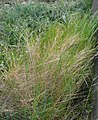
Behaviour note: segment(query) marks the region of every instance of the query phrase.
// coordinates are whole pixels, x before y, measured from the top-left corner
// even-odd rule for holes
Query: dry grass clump
[[[86,110],[88,115],[91,113],[90,108],[88,112],[88,108],[90,99],[88,91],[87,92],[83,91],[79,93],[81,87],[85,82],[86,88],[89,87],[90,78],[92,75],[92,59],[95,51],[94,46],[94,42],[91,38],[91,34],[93,31],[96,23],[94,20],[90,21],[85,17],[80,20],[80,19],[76,17],[69,21],[66,25],[54,22],[54,24],[49,26],[47,31],[46,31],[41,35],[35,37],[33,34],[29,34],[27,30],[22,34],[21,32],[21,36],[25,38],[25,42],[22,48],[19,41],[17,48],[8,48],[4,49],[5,57],[5,62],[7,67],[2,67],[0,80],[1,82],[0,90],[1,94],[0,100],[1,108],[1,113],[5,111],[10,111],[14,113],[19,110],[27,110],[26,114],[26,118],[22,119],[39,120],[63,120],[67,120],[76,118],[82,119],[81,111]],[[21,119],[22,115],[19,115]],[[30,115],[27,114],[30,113]]]

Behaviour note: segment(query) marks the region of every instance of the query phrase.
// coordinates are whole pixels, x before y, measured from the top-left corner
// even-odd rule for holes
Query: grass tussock
[[[96,26],[96,20],[89,20],[86,15],[80,19],[79,16],[73,16],[67,24],[64,24],[56,22],[53,24],[49,25],[47,30],[42,34],[37,35],[30,33],[28,29],[21,33],[19,37],[24,39],[24,43],[21,48],[21,43],[19,39],[18,42],[17,47],[10,47],[5,44],[4,47],[2,44],[3,61],[1,65],[0,73],[1,75],[0,80],[1,84],[0,89],[1,95],[0,100],[1,108],[1,113],[8,111],[16,120],[20,117],[21,119],[28,120],[26,119],[35,120],[61,120],[80,119],[87,118],[91,113],[91,93],[89,84],[91,80],[92,76],[92,62],[93,56],[95,52],[94,40],[92,40],[92,34],[94,31],[94,26]],[[84,88],[81,92],[81,87],[84,83],[86,86],[87,90],[86,92]]]

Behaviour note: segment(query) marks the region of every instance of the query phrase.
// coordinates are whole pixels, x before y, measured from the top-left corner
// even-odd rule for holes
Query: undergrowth
[[[5,41],[10,45],[16,45],[19,38],[20,31],[21,32],[28,28],[29,30],[33,31],[33,30],[37,32],[38,34],[43,32],[47,29],[47,25],[55,22],[56,21],[60,22],[61,23],[66,23],[68,22],[70,18],[70,14],[72,14],[76,12],[79,13],[83,14],[86,12],[88,12],[87,9],[89,10],[85,1],[85,0],[82,1],[80,0],[76,1],[64,1],[66,2],[60,1],[53,4],[49,4],[42,2],[44,3],[38,2],[29,2],[26,4],[21,4],[16,2],[16,5],[14,2],[14,5],[3,5],[3,9],[1,6],[0,13],[0,22],[1,20],[0,27],[0,38],[3,42]],[[24,41],[22,37],[21,41]]]
[[[29,7],[22,5],[21,7],[17,6],[14,9],[13,7],[7,10],[9,11],[4,10],[0,14],[4,15],[2,19],[2,26],[0,34],[1,34],[0,49],[0,111],[0,115],[1,120],[63,120],[82,120],[91,119],[92,105],[92,89],[91,87],[93,75],[92,69],[93,65],[93,58],[96,51],[95,44],[93,37],[94,32],[97,25],[97,21],[94,17],[90,18],[88,14],[82,15],[78,11],[76,15],[71,13],[69,18],[68,14],[62,17],[66,11],[62,13],[57,11],[57,8],[52,9],[52,11],[50,6],[48,6],[48,14],[47,12],[47,5],[42,3],[41,2],[38,6]],[[49,23],[45,22],[48,18]],[[40,24],[38,24],[39,18],[40,20]],[[40,14],[36,16],[38,12]],[[28,24],[32,24],[29,27]],[[45,23],[47,24],[45,27]],[[52,12],[51,14],[50,9]]]

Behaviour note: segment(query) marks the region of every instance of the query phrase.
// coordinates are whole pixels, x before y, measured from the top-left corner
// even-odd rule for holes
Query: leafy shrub
[[[79,1],[62,2],[58,2],[53,4],[49,4],[37,2],[30,3],[24,4],[18,4],[11,6],[7,6],[2,9],[0,13],[1,15],[1,28],[0,36],[2,41],[6,41],[9,45],[17,45],[17,44],[19,40],[19,34],[23,32],[24,30],[28,28],[32,31],[33,30],[38,32],[38,33],[43,31],[46,30],[48,24],[51,24],[51,22],[53,23],[54,21],[65,22],[69,20],[70,13],[75,12],[83,12],[83,14],[86,7],[86,5],[84,1],[78,0]],[[21,41],[24,41],[22,38]]]
[[[83,12],[81,13],[85,12],[89,12],[90,8],[91,10],[92,0],[68,0],[68,4],[69,2],[68,6],[71,6],[69,7],[70,11],[74,11]]]
[[[58,7],[57,3],[56,5],[50,5],[43,3],[29,3],[25,5],[22,5],[22,4],[14,6],[14,9],[13,7],[9,8],[6,9],[8,10],[4,10],[4,12],[2,16],[2,23],[3,29],[2,33],[4,38],[2,38],[2,39],[7,41],[8,43],[13,45],[13,44],[15,45],[16,44],[18,39],[19,39],[19,33],[23,30],[27,29],[28,28],[32,30],[33,30],[37,29],[39,32],[43,30],[43,28],[44,30],[46,25],[54,21],[60,19],[58,20],[62,19],[62,15],[65,15],[66,10],[65,10],[64,6],[60,5]],[[8,36],[9,40],[5,37]]]

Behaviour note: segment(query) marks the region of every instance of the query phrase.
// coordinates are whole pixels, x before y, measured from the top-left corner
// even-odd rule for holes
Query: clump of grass
[[[8,113],[17,118],[17,112],[21,113],[21,110],[23,114],[18,114],[18,117],[22,118],[24,116],[24,120],[26,119],[35,120],[39,119],[44,120],[55,120],[60,119],[64,120],[75,119],[82,119],[82,116],[87,117],[91,114],[91,97],[88,89],[86,94],[85,91],[79,92],[83,83],[86,84],[86,88],[90,88],[89,83],[92,77],[92,61],[95,50],[94,42],[92,39],[92,34],[94,31],[94,26],[96,26],[96,20],[89,20],[86,15],[81,19],[75,15],[70,20],[66,25],[56,22],[48,26],[48,30],[42,34],[36,35],[30,34],[29,30],[27,29],[20,35],[25,41],[24,45],[21,46],[20,42],[18,42],[17,48],[2,47],[4,55],[5,62],[7,67],[2,67],[0,80],[1,82],[1,98],[0,102],[1,106],[1,113],[8,111],[12,111]],[[86,116],[83,114],[86,113]]]

